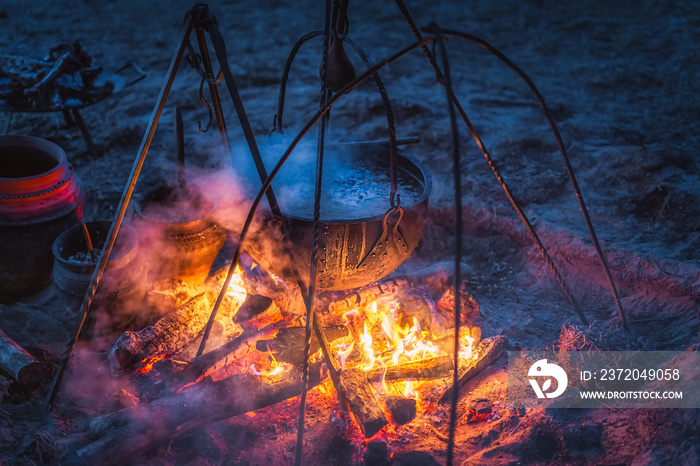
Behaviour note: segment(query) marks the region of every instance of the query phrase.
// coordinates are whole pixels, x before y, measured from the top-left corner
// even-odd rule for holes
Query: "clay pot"
[[[90,336],[99,336],[123,329],[132,321],[147,290],[147,278],[148,266],[141,252],[136,231],[128,225],[122,224],[105,271],[99,283],[91,308],[88,321],[82,334]],[[54,263],[53,280],[60,289],[69,295],[78,298],[84,298],[91,280],[97,261],[90,259],[81,225],[70,229],[59,236],[53,244]],[[105,243],[111,225],[110,221],[96,221],[86,223],[93,245],[95,254],[99,254]],[[75,259],[75,255],[83,255],[84,260]]]
[[[82,224],[85,195],[72,167],[67,161],[65,152],[57,145],[43,139],[27,136],[0,136],[0,295],[27,295],[38,291],[50,284],[53,259],[51,247],[54,240],[60,233],[73,226]]]
[[[151,263],[149,278],[154,281],[170,278],[177,278],[195,286],[204,283],[213,262],[226,239],[226,230],[211,219],[217,206],[215,202],[204,198],[195,187],[178,197],[173,187],[160,187],[146,192],[135,200],[133,224],[138,231],[142,247],[150,253],[149,259]]]

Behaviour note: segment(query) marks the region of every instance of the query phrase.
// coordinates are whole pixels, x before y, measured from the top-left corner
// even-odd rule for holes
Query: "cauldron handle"
[[[372,75],[379,93],[380,93],[386,114],[389,137],[389,174],[391,182],[390,203],[391,209],[400,204],[395,204],[395,197],[398,187],[398,171],[397,142],[395,132],[395,126],[394,113],[386,89],[378,72]],[[324,31],[311,31],[300,38],[293,47],[286,61],[282,76],[278,98],[278,105],[273,124],[275,130],[281,133],[283,132],[283,115],[286,93],[286,86],[292,63],[302,45],[307,41],[315,37],[324,35]],[[338,38],[349,44],[354,51],[360,56],[367,69],[372,69],[374,65],[366,53],[359,44],[346,35],[338,36]]]
[[[398,213],[398,219],[391,230],[391,239],[397,249],[401,247],[406,253],[407,249],[406,242],[398,229],[404,214],[404,210],[400,205],[400,197],[399,200],[399,204],[388,209],[382,220],[382,232],[369,251],[357,266],[358,271],[366,268],[368,259],[377,254],[386,241],[388,243],[387,237],[389,236],[388,219],[393,214]]]

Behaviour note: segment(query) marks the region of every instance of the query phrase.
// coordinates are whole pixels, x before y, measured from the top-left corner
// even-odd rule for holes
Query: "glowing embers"
[[[154,364],[164,359],[161,355],[150,358],[144,358],[140,363],[142,366],[134,371],[135,374],[148,374],[153,368]]]

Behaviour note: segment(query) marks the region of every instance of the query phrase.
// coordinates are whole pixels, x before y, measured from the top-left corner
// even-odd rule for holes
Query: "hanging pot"
[[[333,180],[324,180],[324,184],[342,198],[334,203],[340,206],[321,214],[316,287],[320,290],[343,290],[364,286],[386,276],[407,259],[419,242],[425,222],[429,197],[432,187],[432,178],[427,168],[416,159],[399,151],[398,158],[399,177],[403,182],[399,189],[399,195],[403,191],[402,211],[390,211],[388,199],[389,185],[381,187],[385,202],[380,207],[371,205],[368,199],[358,199],[356,193],[352,199],[353,209],[343,209],[343,187],[332,186]],[[313,235],[313,221],[309,211],[314,202],[310,198],[303,212],[282,206],[283,219],[269,216],[245,243],[246,251],[266,269],[287,280],[294,280],[294,268],[303,279],[308,281]],[[348,180],[386,176],[388,165],[385,145],[362,145],[352,151],[348,146],[346,155],[354,161],[350,164],[355,172],[348,173]],[[287,223],[290,241],[284,248],[280,225],[283,221]],[[282,186],[277,192],[281,205],[284,200],[278,193],[291,191]],[[410,187],[413,192],[410,197],[405,190]],[[303,192],[313,192],[313,181],[311,187]]]
[[[80,183],[71,166],[67,161],[65,152],[57,145],[43,139],[27,136],[0,136],[0,294],[23,295],[39,291],[50,283],[53,258],[51,248],[54,239],[62,232],[71,227],[82,223],[85,196]]]

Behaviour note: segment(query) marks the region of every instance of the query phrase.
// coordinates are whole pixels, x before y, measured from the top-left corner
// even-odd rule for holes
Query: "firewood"
[[[342,299],[329,303],[329,310],[335,315],[341,315],[348,311],[367,304],[381,298],[395,296],[401,289],[405,289],[409,287],[409,283],[407,279],[398,277],[396,278],[388,279],[360,289],[343,297]]]
[[[214,293],[201,293],[188,302],[149,326],[137,332],[126,332],[120,336],[113,346],[108,358],[113,376],[117,376],[136,362],[152,359],[156,357],[167,357],[177,353],[187,346],[204,328],[216,297]],[[231,322],[230,302],[222,307],[222,312],[218,312],[217,319],[225,326],[230,327],[236,325]]]
[[[478,324],[479,312],[479,306],[476,300],[463,290],[459,290],[460,302],[460,322],[465,325],[474,324]],[[452,287],[446,290],[436,304],[439,315],[443,317],[443,326],[447,328],[454,326],[455,304],[455,295],[454,288]]]
[[[453,366],[452,356],[446,354],[438,356],[404,363],[384,368],[376,368],[365,372],[368,379],[374,382],[380,382],[383,375],[385,380],[420,379],[432,379],[445,377],[447,373],[452,370]]]
[[[277,360],[295,364],[303,362],[303,356],[305,333],[305,327],[289,327],[280,329],[278,334],[274,339],[266,340],[260,340],[255,344],[258,351],[265,352],[270,351]],[[348,336],[350,331],[343,325],[323,328],[330,342]],[[313,334],[310,343],[311,345],[309,354],[313,354],[319,350],[320,346],[317,338]]]
[[[461,360],[458,368],[458,382],[456,387],[452,385],[452,381],[448,381],[448,387],[441,397],[438,403],[448,403],[452,401],[452,392],[454,389],[458,390],[477,374],[500,356],[504,350],[507,344],[507,339],[503,336],[485,338],[476,348],[473,353],[477,358],[464,361]]]
[[[206,379],[186,390],[141,406],[125,409],[94,420],[91,424],[91,435],[102,437],[78,451],[78,455],[90,464],[123,464],[137,459],[141,455],[171,441],[186,435],[196,429],[231,417],[275,404],[301,394],[300,369],[296,368],[290,371],[272,376],[258,376],[251,374],[238,375],[216,382]],[[309,386],[314,387],[321,381],[320,364],[310,366]]]
[[[248,320],[258,315],[268,309],[273,304],[273,300],[268,297],[256,294],[248,294],[234,317],[234,322],[240,323]]]
[[[45,371],[43,365],[15,342],[0,329],[0,368],[9,375],[21,385],[27,388],[32,389],[37,388],[44,376]]]
[[[176,279],[166,279],[155,282],[152,289],[146,293],[144,300],[145,304],[156,309],[162,314],[179,307],[189,301],[195,293],[195,288],[182,280]]]
[[[248,309],[242,309],[247,313],[253,314],[246,320],[244,315],[234,321],[239,322],[241,326],[258,330],[263,328],[270,324],[284,320],[283,312],[274,300],[257,295],[253,295],[252,302],[245,307]],[[247,297],[242,308],[249,300]]]
[[[398,396],[387,396],[382,399],[384,405],[389,413],[394,424],[401,425],[411,422],[415,417],[417,412],[416,407],[416,398],[409,398]]]
[[[276,330],[272,328],[268,328],[259,331],[252,329],[246,329],[239,336],[225,344],[207,353],[201,355],[195,358],[183,368],[172,376],[170,384],[176,391],[187,383],[197,381],[239,360],[255,349],[255,345],[258,340],[273,335]]]
[[[438,338],[433,340],[433,344],[443,351],[453,354],[454,352],[454,333],[455,335],[454,327],[438,335],[433,333],[434,337],[438,336]],[[474,339],[473,346],[476,347],[481,340],[482,331],[480,327],[472,326],[460,326],[460,337],[462,338],[467,335]]]
[[[341,390],[348,404],[349,411],[352,413],[361,431],[365,438],[372,437],[388,423],[384,413],[375,396],[374,391],[364,371],[354,368],[349,369],[345,369],[339,372],[340,381],[337,390]]]

